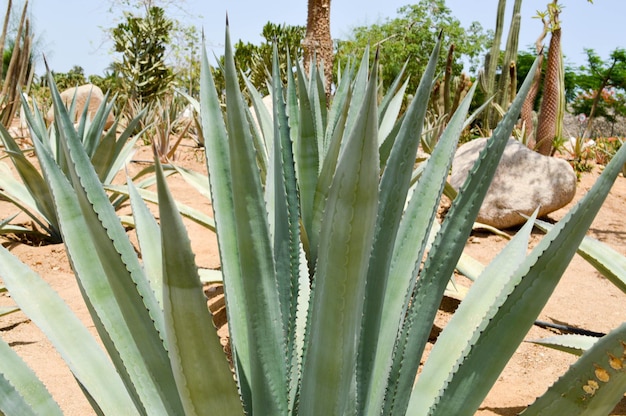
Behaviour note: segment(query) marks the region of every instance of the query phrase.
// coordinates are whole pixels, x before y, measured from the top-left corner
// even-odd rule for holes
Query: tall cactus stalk
[[[523,104],[521,112],[521,122],[524,134],[524,141],[529,148],[534,148],[536,143],[535,141],[533,116],[534,104],[540,88],[543,63],[544,59],[543,50],[543,43],[549,31],[549,22],[543,15],[542,17],[543,29],[535,44],[536,50],[538,55],[539,63],[536,71],[533,77],[533,82],[530,90]]]
[[[9,125],[20,105],[19,89],[25,89],[28,80],[32,79],[32,74],[33,68],[30,61],[32,44],[32,35],[29,20],[27,17],[28,7],[28,1],[25,1],[17,31],[9,65],[5,76],[2,82],[2,89],[0,93],[0,102],[2,106],[0,114],[0,121],[5,125]],[[9,9],[6,13],[10,13]]]
[[[519,33],[521,22],[521,10],[522,0],[515,0],[513,11],[513,16],[509,28],[503,63],[501,73],[497,74],[500,52],[500,46],[504,25],[504,15],[506,7],[506,0],[499,0],[496,21],[496,26],[492,48],[485,58],[485,64],[481,79],[481,87],[487,98],[495,97],[494,103],[506,110],[514,97],[513,89],[515,80],[511,77],[511,73],[515,73],[515,63],[517,59],[517,53],[519,41]],[[484,133],[487,135],[491,134],[491,128],[497,124],[500,118],[498,113],[494,112],[492,106],[488,106],[485,110],[482,117]]]
[[[498,59],[500,52],[500,44],[502,36],[504,24],[504,16],[506,5],[506,0],[499,0],[498,5],[496,19],[496,30],[495,28],[493,43],[490,51],[485,58],[485,63],[481,79],[481,87],[485,93],[485,97],[489,98],[494,95],[495,89],[496,70],[498,63]],[[483,123],[483,128],[486,134],[489,134],[491,130],[491,122],[490,124],[492,110],[490,106],[485,109],[482,117]]]
[[[4,53],[4,48],[6,40],[6,36],[8,28],[12,7],[12,0],[7,1],[7,9],[5,15],[2,33],[0,36],[0,57],[3,57]],[[0,64],[0,81],[3,77],[4,66]]]
[[[536,139],[536,149],[540,154],[547,155],[551,153],[555,138],[560,137],[562,133],[562,126],[564,111],[564,76],[561,47],[561,29],[559,19],[560,8],[555,0],[549,5],[548,12],[550,17],[551,31],[551,36],[548,54],[547,68],[544,83],[544,90],[542,102],[538,119]]]
[[[507,41],[499,83],[496,102],[500,105],[500,107],[506,110],[514,97],[515,92],[515,88],[510,88],[516,84],[516,78],[511,76],[516,70],[516,64],[518,52],[520,25],[521,27],[521,10],[522,0],[516,0],[513,9],[513,14],[509,31]]]

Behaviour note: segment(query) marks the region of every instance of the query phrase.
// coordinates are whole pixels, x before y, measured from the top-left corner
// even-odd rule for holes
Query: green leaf
[[[510,242],[483,271],[474,283],[437,340],[412,391],[407,413],[412,415],[427,414],[431,408],[441,400],[448,400],[448,396],[442,395],[450,378],[454,376],[457,367],[464,359],[467,353],[504,300],[499,296],[502,291],[511,291],[511,281],[518,266],[525,259],[533,223],[530,219]]]
[[[0,247],[0,270],[2,270],[2,278],[12,297],[25,314],[43,331],[67,364],[76,378],[106,414],[140,414],[111,362],[92,335],[54,290],[35,273],[13,256],[6,248]]]
[[[242,405],[224,353],[212,321],[194,260],[194,255],[182,219],[178,214],[172,197],[167,188],[162,172],[157,167],[157,179],[159,198],[159,210],[162,232],[161,243],[163,250],[163,293],[166,334],[172,366],[178,389],[186,414],[203,415],[221,414],[226,415],[244,414]]]
[[[52,397],[46,388],[36,375],[10,347],[5,341],[0,338],[0,356],[2,356],[2,360],[0,360],[0,413],[10,415],[62,415],[62,411]]]
[[[607,245],[591,237],[585,236],[576,252],[601,273],[605,277],[610,280],[613,284],[626,294],[626,258],[618,252]],[[544,221],[536,220],[535,222],[536,226],[544,231],[551,230],[554,226]]]
[[[251,353],[249,344],[248,325],[246,313],[241,313],[245,306],[244,283],[235,232],[236,224],[232,198],[233,192],[230,170],[230,151],[228,145],[228,139],[220,104],[206,54],[207,49],[203,48],[202,62],[202,76],[200,82],[201,123],[206,145],[211,151],[205,153],[211,191],[211,198],[220,252],[220,258],[224,279],[224,286],[229,329],[235,369],[240,393],[246,414],[252,412],[252,402],[249,378],[251,371]]]
[[[357,342],[361,325],[365,279],[374,233],[378,203],[378,130],[376,96],[377,77],[373,75],[369,82],[354,128],[349,134],[344,150],[341,154],[329,193],[320,235],[319,253],[315,275],[303,368],[299,407],[298,412],[303,415],[344,414],[350,406],[354,405],[355,396],[353,377],[356,367]]]
[[[590,349],[600,338],[586,335],[572,334],[564,334],[546,338],[534,340],[529,340],[529,342],[577,355],[581,355],[585,351]]]
[[[577,360],[563,376],[543,395],[522,413],[525,416],[549,414],[558,415],[608,415],[622,398],[626,392],[626,370],[624,366],[624,358],[626,342],[626,324],[622,324],[605,336],[601,338]]]
[[[510,293],[502,293],[507,298],[486,327],[448,386],[447,400],[442,400],[436,410],[435,415],[461,414],[461,410],[470,414],[475,411],[530,328],[548,300],[606,197],[622,166],[626,160],[626,151],[619,150],[590,191],[585,196],[537,245],[519,266],[514,277],[518,283]],[[498,344],[498,354],[493,354],[493,347]],[[478,367],[483,371],[477,372]]]
[[[379,185],[380,190],[375,239],[369,263],[364,304],[364,315],[359,358],[359,377],[358,394],[364,397],[357,397],[362,411],[366,405],[367,399],[382,398],[384,381],[381,385],[381,379],[372,380],[372,372],[377,353],[382,325],[390,325],[383,318],[384,301],[388,300],[385,295],[390,274],[390,267],[406,201],[424,119],[440,46],[440,40],[430,55],[430,60],[414,99],[408,109],[389,159],[389,165],[384,171]],[[379,390],[370,390],[372,381]],[[388,340],[388,352],[393,344]],[[443,177],[443,169],[438,176]],[[450,150],[454,147],[451,143]],[[427,232],[426,226],[423,231]]]
[[[182,411],[165,347],[159,334],[163,332],[163,317],[162,312],[145,276],[134,249],[111,205],[94,170],[77,137],[75,131],[52,80],[50,82],[56,112],[55,119],[59,124],[62,145],[68,164],[68,170],[73,182],[72,187],[46,150],[41,148],[40,159],[54,196],[60,219],[63,224],[62,232],[70,260],[84,292],[95,323],[103,342],[129,390],[136,393],[137,398],[150,414],[168,414]]]

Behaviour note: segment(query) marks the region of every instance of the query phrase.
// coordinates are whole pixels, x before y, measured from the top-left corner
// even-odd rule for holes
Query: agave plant
[[[3,173],[0,177],[0,198],[11,203],[32,220],[33,226],[29,228],[6,221],[0,228],[1,234],[31,234],[42,240],[52,243],[61,242],[61,234],[55,206],[50,188],[36,165],[41,164],[40,153],[36,148],[22,148],[4,126],[0,125],[0,139],[4,145],[6,155],[10,160],[20,179],[15,179],[7,163],[0,163],[0,168]],[[95,169],[99,179],[104,184],[112,184],[116,175],[131,159],[136,149],[135,144],[140,135],[131,136],[141,116],[131,121],[121,133],[117,133],[117,122],[104,134],[104,128],[107,117],[112,109],[113,103],[107,103],[106,97],[91,121],[87,115],[88,104],[85,106],[77,126],[77,134]],[[33,112],[27,111],[28,123],[33,141],[38,140],[52,155],[60,167],[68,174],[65,156],[61,149],[61,134],[56,124],[47,129],[43,116],[35,104]],[[113,194],[111,198],[118,208],[125,197]],[[135,178],[139,178],[154,170],[149,168],[138,173]],[[28,156],[34,149],[37,160],[36,164]],[[76,110],[74,101],[69,108],[70,113]],[[145,187],[154,181],[142,184]]]
[[[226,108],[223,114],[205,56],[202,62],[201,115],[217,235],[219,243],[232,352],[234,379],[212,324],[184,226],[156,160],[160,225],[149,213],[133,184],[129,186],[142,257],[138,258],[64,109],[57,109],[61,145],[69,175],[65,174],[41,141],[35,141],[59,217],[61,232],[82,292],[104,346],[104,351],[45,283],[4,249],[0,249],[0,271],[8,290],[25,313],[40,326],[60,352],[99,414],[403,415],[412,414],[473,415],[547,301],[626,159],[626,150],[620,150],[588,195],[527,255],[532,219],[480,275],[428,356],[419,377],[415,380],[436,312],[466,240],[530,85],[525,83],[482,154],[440,226],[435,215],[473,91],[459,105],[414,185],[411,179],[439,47],[435,48],[423,80],[405,115],[386,137],[381,140],[376,71],[368,71],[366,56],[360,68],[346,70],[327,112],[320,74],[313,68],[307,78],[297,64],[285,87],[278,80],[278,61],[274,60],[272,87],[272,128],[257,135],[239,87],[229,36],[226,32]],[[547,409],[548,414],[574,414],[612,408],[626,390],[623,366],[626,328],[620,327],[610,334],[528,410],[529,414]],[[23,362],[2,343],[3,358],[0,363],[0,410],[6,414],[60,414],[59,408]]]

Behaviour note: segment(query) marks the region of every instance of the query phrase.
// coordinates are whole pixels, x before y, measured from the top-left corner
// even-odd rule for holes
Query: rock
[[[88,117],[92,120],[104,99],[104,94],[100,88],[92,84],[85,84],[75,88],[70,88],[61,92],[61,97],[67,108],[71,106],[72,101],[76,94],[76,113],[74,117],[74,122],[77,122],[81,116],[88,98],[89,100]],[[105,123],[105,129],[109,129],[114,124],[114,116],[112,112],[110,112]],[[50,123],[54,120],[54,113],[53,108],[50,108],[45,119]]]
[[[529,149],[517,140],[509,139],[502,158],[478,215],[477,221],[501,229],[523,224],[526,218],[519,214],[530,215],[539,207],[539,217],[544,216],[568,204],[575,195],[577,179],[575,172],[568,162],[562,159],[544,156]],[[480,138],[467,143],[459,147],[454,158],[450,183],[457,191],[464,182],[479,153],[486,144],[487,138]]]

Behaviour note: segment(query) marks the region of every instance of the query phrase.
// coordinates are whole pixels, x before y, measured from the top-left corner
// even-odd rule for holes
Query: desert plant
[[[63,108],[56,111],[62,126],[62,146],[71,175],[65,176],[42,145],[42,166],[53,189],[65,243],[83,293],[110,360],[42,280],[0,247],[0,269],[6,285],[19,306],[40,326],[58,348],[100,414],[365,414],[473,414],[550,296],[626,158],[626,150],[620,150],[588,195],[527,255],[531,221],[481,275],[426,360],[423,370],[431,375],[414,381],[437,309],[518,114],[530,82],[526,82],[493,135],[441,226],[435,220],[441,194],[474,89],[455,112],[414,187],[410,187],[414,163],[438,54],[436,47],[420,87],[391,139],[393,146],[380,164],[376,73],[363,64],[354,75],[345,74],[327,113],[319,113],[324,96],[320,75],[289,77],[286,88],[278,81],[278,63],[273,62],[273,134],[255,142],[239,84],[227,33],[225,66],[227,103],[224,115],[204,55],[200,114],[207,146],[207,161],[224,280],[235,382],[211,322],[186,234],[162,174],[157,168],[160,227],[148,213],[140,198],[132,197],[143,264],[126,236]],[[588,378],[565,376],[575,395],[550,397],[551,415],[572,403],[585,408],[614,405],[626,388],[622,373],[607,364],[606,347],[622,349],[626,329],[622,328],[607,337],[593,357],[609,374],[590,395]],[[36,381],[15,356],[7,353],[1,363],[0,391],[15,400],[0,400],[3,413],[27,414],[29,396],[17,376]],[[58,408],[41,388],[35,390],[42,413],[59,414]],[[259,161],[267,161],[266,180],[262,182]],[[593,372],[593,362],[582,360],[580,368]]]
[[[34,75],[34,67],[31,56],[33,41],[33,36],[29,18],[27,17],[28,11],[28,1],[26,1],[23,6],[22,12],[10,53],[10,61],[5,73],[3,72],[4,66],[0,67],[0,79],[2,83],[0,94],[0,122],[5,125],[9,125],[15,116],[20,106],[20,96],[21,90],[28,89]],[[0,57],[3,57],[8,23],[12,7],[12,2],[8,2],[2,33],[0,40]]]
[[[29,159],[29,155],[34,149],[30,147],[24,148],[20,146],[5,127],[0,124],[0,139],[4,145],[6,157],[10,160],[19,178],[15,179],[6,163],[0,161],[0,168],[3,172],[0,178],[0,198],[14,204],[19,211],[27,215],[32,221],[32,227],[26,227],[8,222],[0,227],[1,234],[33,235],[36,240],[57,243],[62,239],[51,189],[37,167],[41,162],[41,155],[35,146],[36,161]],[[133,120],[125,130],[118,135],[117,122],[104,134],[104,125],[113,104],[107,102],[106,97],[91,121],[87,118],[88,105],[86,105],[77,126],[80,140],[92,163],[102,184],[111,184],[118,173],[132,157],[136,150],[134,146],[140,135],[130,137],[142,114]],[[27,112],[32,142],[38,141],[52,154],[56,161],[67,174],[66,158],[61,149],[60,132],[57,125],[48,129],[42,114],[35,103],[34,112]],[[146,169],[135,175],[137,179],[149,173],[153,169]],[[116,200],[115,204],[118,208],[123,200]],[[69,112],[76,111],[73,102]],[[117,197],[113,193],[112,200]],[[23,106],[28,107],[25,101]]]

